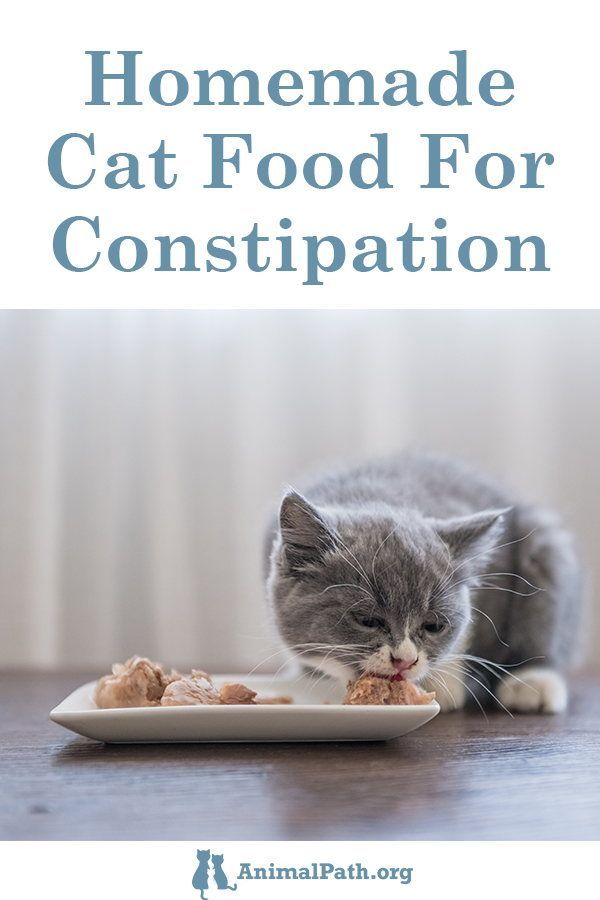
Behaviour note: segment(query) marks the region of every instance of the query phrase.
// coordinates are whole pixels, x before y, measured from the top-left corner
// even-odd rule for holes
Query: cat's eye
[[[362,627],[372,629],[378,628],[380,629],[384,629],[386,625],[385,621],[379,617],[360,615],[355,615],[355,621]]]
[[[427,632],[433,634],[438,634],[442,632],[446,626],[445,622],[438,620],[430,620],[423,623],[423,629]]]

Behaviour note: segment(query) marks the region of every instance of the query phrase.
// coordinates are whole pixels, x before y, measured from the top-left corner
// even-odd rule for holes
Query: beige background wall
[[[137,651],[174,663],[246,669],[275,651],[265,617],[261,579],[261,534],[269,507],[298,473],[327,461],[388,452],[409,443],[462,455],[493,471],[527,496],[558,507],[577,533],[593,582],[598,582],[600,418],[600,314],[593,312],[249,312],[0,312],[0,664],[42,666],[99,666]],[[590,600],[589,656],[600,641],[600,603]]]

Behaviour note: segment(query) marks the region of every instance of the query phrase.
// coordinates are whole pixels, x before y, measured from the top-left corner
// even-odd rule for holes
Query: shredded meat
[[[283,695],[285,696],[279,696],[266,698],[262,698],[258,697],[255,702],[259,705],[288,705],[293,703],[292,697]]]
[[[435,692],[426,692],[422,690],[413,683],[406,680],[390,681],[390,704],[418,705],[425,705],[431,703],[435,698]]]
[[[174,677],[178,678],[178,673],[172,672],[170,676],[164,672],[161,666],[152,662],[146,658],[134,656],[122,664],[117,663],[112,666],[112,673],[101,678],[97,683],[94,696],[97,707],[108,708],[158,706],[166,687]]]
[[[218,689],[206,672],[194,669],[190,674],[183,675],[173,670],[168,675],[160,665],[145,658],[133,657],[123,664],[115,663],[112,668],[112,674],[102,677],[97,683],[94,694],[94,701],[99,708],[199,705],[233,705],[288,704],[293,702],[291,697],[258,698],[255,691],[239,683],[228,683]]]
[[[435,698],[435,693],[424,692],[413,683],[405,680],[397,680],[393,681],[387,678],[366,674],[348,685],[347,693],[343,703],[347,705],[421,705],[431,703]]]
[[[222,686],[220,690],[220,702],[224,704],[255,704],[256,692],[239,683],[229,683]]]
[[[183,676],[167,685],[160,702],[162,706],[199,705],[217,705],[221,702],[219,694],[210,677],[205,673],[199,670],[192,670],[191,676]]]
[[[390,703],[390,682],[386,679],[375,676],[365,675],[349,685],[347,694],[343,702],[349,705],[386,705]]]

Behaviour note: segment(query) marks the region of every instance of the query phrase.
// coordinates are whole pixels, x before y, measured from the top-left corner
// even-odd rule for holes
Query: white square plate
[[[264,697],[290,695],[295,703],[287,705],[246,706],[242,705],[159,707],[98,709],[93,702],[94,681],[79,687],[50,712],[50,719],[76,733],[104,742],[229,742],[356,741],[386,740],[403,735],[421,726],[436,716],[440,709],[438,703],[410,706],[341,706],[344,690],[339,683],[324,679],[315,682],[306,677],[285,679],[263,676],[220,675],[213,678],[217,686],[228,681],[241,681]]]

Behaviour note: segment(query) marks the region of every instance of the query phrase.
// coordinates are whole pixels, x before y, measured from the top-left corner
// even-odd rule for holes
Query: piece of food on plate
[[[392,680],[390,683],[390,704],[419,705],[424,705],[429,704],[434,701],[436,696],[435,692],[428,692],[424,691],[415,684],[407,680]]]
[[[349,683],[347,693],[343,703],[347,705],[385,705],[390,703],[390,683],[388,679],[383,678],[376,676],[367,675],[362,676],[354,682]]]
[[[183,675],[173,670],[168,675],[160,665],[146,658],[135,656],[123,663],[115,663],[112,668],[112,673],[99,679],[94,692],[94,701],[99,708],[118,708],[197,705],[264,705],[289,704],[293,702],[292,697],[258,697],[255,691],[240,683],[225,683],[220,689],[215,686],[211,677],[205,671],[193,669],[191,673]]]
[[[413,683],[405,680],[396,680],[367,673],[348,685],[347,693],[343,701],[344,705],[422,705],[431,703],[435,698],[435,692],[427,692],[423,691]]]
[[[221,703],[226,704],[255,704],[257,693],[242,684],[236,683],[226,683],[220,689],[219,694]]]
[[[176,671],[167,676],[161,666],[144,657],[134,656],[122,664],[117,662],[112,668],[112,673],[99,679],[94,692],[94,701],[99,708],[113,708],[158,706],[166,688],[172,680],[180,677]]]
[[[257,705],[286,705],[293,704],[293,697],[286,695],[280,696],[261,698],[263,697],[257,697],[255,701]]]
[[[160,702],[161,706],[204,705],[217,705],[221,703],[220,695],[208,674],[200,670],[192,670],[191,675],[181,676],[167,685]]]

